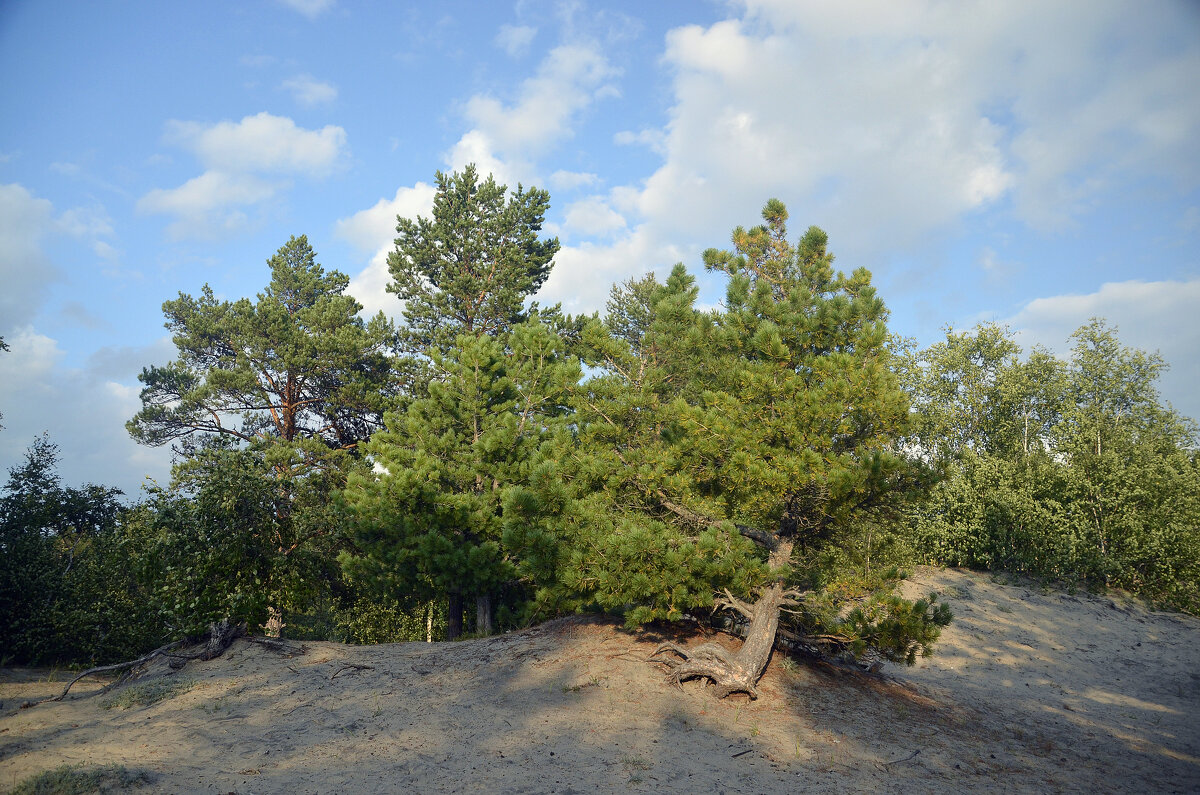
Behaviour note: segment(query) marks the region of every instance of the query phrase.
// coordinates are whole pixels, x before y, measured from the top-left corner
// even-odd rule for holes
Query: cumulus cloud
[[[587,236],[597,236],[610,234],[626,227],[625,218],[610,207],[602,197],[593,196],[573,203],[567,207],[565,218],[565,227],[568,231],[577,232]]]
[[[301,74],[283,81],[280,87],[292,93],[294,99],[300,104],[307,107],[333,102],[338,97],[338,89],[332,84],[325,81],[320,81],[307,74]]]
[[[193,152],[208,169],[230,172],[283,173],[316,177],[325,176],[337,167],[345,149],[346,131],[338,126],[328,125],[318,130],[308,130],[297,126],[292,119],[261,112],[236,122],[224,121],[214,124],[173,120],[166,124],[165,140]]]
[[[49,284],[62,276],[43,251],[40,243],[53,226],[53,205],[47,200],[34,197],[21,184],[0,185],[0,285],[0,331],[8,332],[29,322],[45,300]]]
[[[1004,323],[1015,330],[1023,346],[1040,344],[1061,355],[1068,355],[1070,348],[1070,334],[1094,317],[1102,317],[1118,328],[1118,336],[1124,345],[1161,354],[1172,367],[1161,381],[1162,393],[1184,414],[1200,420],[1200,366],[1195,353],[1200,350],[1200,313],[1195,312],[1200,303],[1200,278],[1186,281],[1129,281],[1103,284],[1096,292],[1044,297],[1032,301]]]
[[[7,469],[19,463],[35,436],[45,431],[60,448],[61,458],[59,472],[66,484],[76,485],[91,481],[119,488],[135,498],[147,474],[165,484],[169,476],[171,451],[134,444],[123,425],[140,408],[139,387],[129,381],[130,371],[124,372],[122,380],[106,376],[94,368],[71,369],[62,367],[64,354],[55,340],[26,327],[6,339],[12,349],[0,356],[0,401],[7,430],[0,435],[0,468]],[[140,358],[142,365],[153,360]]]
[[[500,27],[494,42],[509,55],[513,57],[518,57],[527,53],[533,40],[537,33],[537,28],[529,26],[521,26],[505,24]]]
[[[741,17],[670,30],[661,61],[670,76],[673,103],[663,128],[618,132],[614,144],[647,146],[663,160],[647,179],[610,190],[607,203],[628,220],[626,236],[642,235],[644,249],[654,250],[675,239],[723,245],[732,226],[756,222],[761,205],[772,195],[787,202],[795,225],[815,223],[827,229],[844,261],[868,264],[926,244],[931,235],[950,234],[970,214],[1010,205],[1021,220],[1039,230],[1057,228],[1085,210],[1097,191],[1131,177],[1158,176],[1190,189],[1200,181],[1194,142],[1200,134],[1200,95],[1184,75],[1200,73],[1200,42],[1194,35],[1198,15],[1183,3],[1157,5],[1155,12],[1131,17],[1123,4],[1106,0],[1086,5],[1025,1],[979,6],[916,0],[864,4],[797,3],[790,0],[743,0]],[[577,268],[580,284],[592,279],[592,260],[606,265],[632,242],[617,236],[610,244],[577,249],[559,269]],[[992,276],[1000,276],[1003,263],[993,256]],[[635,274],[644,264],[630,261],[625,275]],[[574,277],[564,271],[557,284],[568,285]]]
[[[153,189],[138,201],[138,209],[153,213],[170,213],[182,216],[203,213],[233,205],[248,205],[258,203],[274,196],[281,185],[248,175],[231,174],[219,171],[208,171],[174,189]]]
[[[555,259],[555,267],[537,298],[545,304],[561,303],[567,312],[587,314],[603,310],[613,284],[652,271],[665,277],[676,262],[689,260],[698,253],[662,241],[646,227],[635,228],[608,244],[598,244],[586,241],[562,247]]]
[[[563,170],[557,170],[550,175],[549,180],[550,187],[556,190],[567,191],[598,184],[600,180],[597,174],[585,172],[575,172]]]
[[[387,263],[388,254],[393,250],[396,233],[397,217],[413,218],[431,215],[436,187],[419,181],[414,187],[400,187],[392,199],[381,199],[373,206],[338,221],[335,226],[335,233],[363,253],[370,253],[369,265],[351,280],[348,291],[364,306],[364,314],[372,316],[381,311],[390,316],[397,317],[401,308],[396,296],[385,291],[390,279]]]
[[[613,139],[615,144],[623,146],[641,145],[658,154],[664,155],[666,151],[666,135],[664,131],[653,129],[646,129],[635,132],[626,130],[617,132]]]
[[[142,212],[174,215],[176,219],[168,226],[168,234],[174,237],[203,237],[238,230],[250,221],[245,212],[237,208],[258,205],[271,200],[291,185],[290,177],[318,179],[328,175],[342,164],[345,153],[346,132],[341,127],[328,125],[318,130],[310,130],[297,126],[292,119],[263,112],[237,122],[225,121],[215,124],[173,120],[166,124],[165,140],[193,153],[206,168],[205,172],[175,188],[151,190],[138,201],[137,208]]]
[[[592,103],[596,96],[618,72],[597,46],[586,44],[563,44],[554,48],[540,64],[535,75],[522,82],[514,102],[506,103],[492,96],[476,95],[466,102],[465,115],[495,153],[508,157],[525,157],[545,151],[549,147],[570,136],[578,113]]]
[[[569,135],[572,116],[590,103],[594,93],[615,71],[598,48],[582,45],[561,45],[552,50],[540,66],[536,75],[523,82],[517,101],[509,106],[494,97],[476,95],[467,102],[466,117],[487,133],[503,152],[524,152],[543,148]]]

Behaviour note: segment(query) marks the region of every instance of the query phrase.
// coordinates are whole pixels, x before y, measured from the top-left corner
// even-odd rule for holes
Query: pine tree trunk
[[[434,601],[430,600],[427,607],[426,632],[426,643],[433,643],[433,623]]]
[[[486,636],[493,634],[492,609],[492,598],[490,593],[477,595],[476,600],[476,632],[481,635]]]
[[[717,686],[716,696],[721,699],[735,692],[744,692],[752,698],[757,698],[756,683],[767,667],[776,638],[781,609],[784,599],[784,585],[781,578],[761,591],[754,605],[743,605],[749,612],[750,623],[743,645],[733,654],[717,643],[708,643],[688,652],[673,644],[662,644],[656,655],[667,649],[680,656],[681,660],[662,661],[670,670],[669,678],[677,684],[687,679],[707,678]],[[769,565],[774,569],[786,563],[792,551],[792,542],[780,542],[769,558]]]
[[[458,639],[462,635],[463,629],[463,597],[461,591],[453,590],[448,593],[448,607],[446,639],[450,641]]]

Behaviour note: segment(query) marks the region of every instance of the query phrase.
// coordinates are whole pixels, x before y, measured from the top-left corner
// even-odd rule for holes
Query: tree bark
[[[756,684],[766,668],[776,639],[781,608],[785,599],[783,576],[761,591],[756,602],[752,606],[735,600],[732,606],[749,619],[750,623],[743,645],[733,654],[717,643],[704,644],[689,652],[671,643],[665,643],[657,649],[651,660],[666,651],[676,654],[680,659],[658,660],[669,668],[668,678],[679,686],[687,679],[706,678],[717,686],[716,696],[721,699],[735,692],[745,692],[752,700],[757,698]],[[792,542],[780,540],[769,556],[769,565],[774,570],[780,569],[789,559],[793,546]]]
[[[463,629],[463,597],[461,591],[456,590],[448,591],[448,610],[446,639],[451,641],[457,639],[462,635]]]
[[[492,617],[492,598],[490,593],[477,595],[476,600],[476,632],[481,635],[486,636],[490,636],[494,631]]]

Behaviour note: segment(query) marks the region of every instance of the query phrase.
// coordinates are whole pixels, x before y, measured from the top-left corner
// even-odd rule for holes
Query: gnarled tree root
[[[174,669],[182,668],[187,662],[194,659],[211,660],[221,655],[232,643],[238,637],[245,633],[245,624],[232,624],[226,620],[219,623],[210,625],[210,636],[201,650],[186,654],[175,654],[170,651],[181,645],[184,641],[172,642],[136,659],[125,662],[91,668],[82,672],[69,682],[59,695],[35,701],[24,702],[20,708],[25,709],[44,703],[62,701],[77,682],[90,675],[114,671],[124,671],[119,678],[100,690],[99,693],[105,693],[127,680],[134,670],[160,656],[169,658],[169,666]]]
[[[689,652],[670,642],[661,645],[649,659],[669,667],[668,680],[681,688],[683,681],[699,678],[707,678],[716,687],[715,696],[720,699],[737,692],[745,693],[753,700],[759,696],[755,686],[756,672],[739,663],[739,655],[733,654],[717,643],[706,643]],[[678,655],[680,659],[658,659],[665,651]]]

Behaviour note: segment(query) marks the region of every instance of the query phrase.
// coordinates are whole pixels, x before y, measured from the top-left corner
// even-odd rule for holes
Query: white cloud
[[[232,205],[251,205],[271,198],[279,188],[279,184],[264,181],[256,177],[231,174],[219,171],[208,171],[172,190],[154,189],[139,200],[137,209],[152,213],[170,213],[182,216],[205,213]]]
[[[57,226],[63,231],[75,237],[85,237],[112,236],[114,232],[111,219],[101,206],[69,208],[57,219]]]
[[[292,119],[261,112],[237,122],[225,121],[214,124],[173,120],[167,123],[165,137],[167,141],[193,152],[207,168],[234,173],[281,173],[319,177],[327,175],[337,167],[345,153],[346,133],[340,126],[327,125],[319,130],[308,130],[297,126]]]
[[[572,134],[572,124],[577,114],[589,105],[606,81],[618,73],[598,47],[584,44],[564,44],[554,48],[540,64],[536,74],[522,82],[515,102],[509,105],[491,96],[475,95],[466,104],[466,115],[497,153],[511,158],[543,153],[547,148]]]
[[[82,370],[61,367],[64,354],[55,340],[26,327],[6,340],[12,349],[0,356],[0,405],[6,430],[0,434],[0,467],[5,470],[19,463],[35,436],[45,431],[60,448],[59,474],[67,485],[77,486],[89,481],[123,489],[130,496],[135,498],[146,474],[165,484],[170,472],[170,449],[139,447],[127,434],[123,425],[141,407],[136,383],[120,382],[91,369]],[[152,361],[142,358],[142,365]]]
[[[114,262],[119,259],[121,253],[109,243],[101,240],[93,241],[92,250],[95,255],[110,262]]]
[[[556,190],[567,191],[598,184],[600,180],[597,174],[584,172],[574,172],[563,170],[557,170],[549,176],[549,186]]]
[[[314,19],[326,11],[334,7],[336,0],[277,0],[284,5],[294,10],[310,19]]]
[[[393,250],[398,216],[411,218],[431,216],[436,187],[419,181],[415,187],[400,187],[392,199],[380,199],[374,206],[336,222],[335,233],[364,253],[371,252],[371,258],[367,267],[351,280],[348,291],[364,306],[364,313],[369,317],[381,311],[390,316],[397,317],[401,308],[396,296],[385,291],[391,277],[387,265],[388,254]]]
[[[338,91],[335,85],[325,81],[320,81],[307,74],[301,74],[288,79],[281,84],[282,88],[291,92],[295,101],[304,106],[309,107],[332,102],[338,97]]]
[[[254,205],[272,199],[279,190],[288,184],[283,182],[268,182],[253,176],[232,174],[216,171],[208,171],[173,189],[154,189],[138,200],[137,207],[139,212],[174,215],[175,219],[167,226],[167,234],[172,239],[195,238],[210,238],[240,231],[249,225],[249,216],[233,207]]]
[[[1030,302],[1015,315],[1003,322],[1015,330],[1023,347],[1040,344],[1064,356],[1070,352],[1069,335],[1093,317],[1102,317],[1118,328],[1118,337],[1124,345],[1161,354],[1171,366],[1161,383],[1162,393],[1184,414],[1200,420],[1200,362],[1195,355],[1200,346],[1200,279],[1186,281],[1130,281],[1105,284],[1094,293],[1043,297]]]
[[[14,184],[0,185],[0,285],[0,331],[8,332],[29,322],[45,300],[49,283],[60,278],[60,273],[42,251],[41,241],[53,226],[53,205],[47,200],[34,197],[22,185]]]
[[[613,139],[615,144],[624,146],[639,145],[644,146],[654,152],[661,155],[666,153],[666,133],[661,130],[647,129],[636,132],[630,131],[621,131],[616,133]]]
[[[444,159],[447,166],[451,171],[460,171],[468,164],[475,164],[480,175],[492,174],[500,184],[515,185],[519,182],[535,182],[530,177],[533,172],[533,167],[527,160],[510,157],[502,160],[496,153],[496,145],[484,131],[472,130],[462,136],[459,140],[445,155]]]
[[[613,210],[602,197],[593,196],[573,203],[567,207],[565,218],[565,228],[589,236],[607,235],[627,227],[623,216]]]
[[[603,311],[612,284],[653,270],[664,277],[676,262],[692,260],[698,253],[662,242],[643,225],[607,245],[584,242],[574,245],[564,245],[556,256],[554,269],[537,297],[543,304],[562,303],[565,311],[576,314]]]
[[[342,164],[345,153],[346,132],[340,127],[329,125],[319,130],[308,130],[297,126],[292,119],[263,112],[237,122],[225,121],[213,125],[174,120],[167,123],[166,140],[194,153],[208,170],[175,188],[151,190],[138,201],[137,209],[142,212],[175,215],[167,230],[170,237],[211,237],[236,231],[248,225],[251,219],[239,207],[251,207],[271,200],[291,185],[290,176],[318,179],[328,175]]]
[[[743,18],[677,28],[667,34],[662,62],[670,73],[674,100],[663,129],[617,132],[614,144],[644,144],[663,157],[660,167],[644,181],[610,190],[607,203],[629,220],[629,236],[641,235],[647,251],[673,240],[703,241],[700,245],[726,245],[731,227],[754,223],[765,200],[775,196],[787,202],[795,229],[814,222],[826,229],[844,261],[867,264],[925,245],[932,235],[950,234],[965,216],[1011,201],[1021,220],[1040,229],[1067,223],[1103,188],[1130,176],[1160,176],[1192,190],[1200,180],[1194,141],[1200,136],[1200,94],[1186,75],[1200,73],[1200,39],[1194,38],[1195,15],[1182,4],[1156,6],[1155,12],[1132,16],[1120,2],[957,4],[925,0],[867,3],[797,3],[790,0],[743,0]],[[606,265],[631,242],[617,238],[611,245],[576,249],[556,280],[567,296],[573,267],[582,283],[591,279],[590,257]],[[645,266],[630,260],[621,278]]]
[[[513,57],[518,57],[527,53],[533,40],[537,33],[537,28],[529,26],[520,26],[505,24],[500,27],[494,42],[509,55]]]

